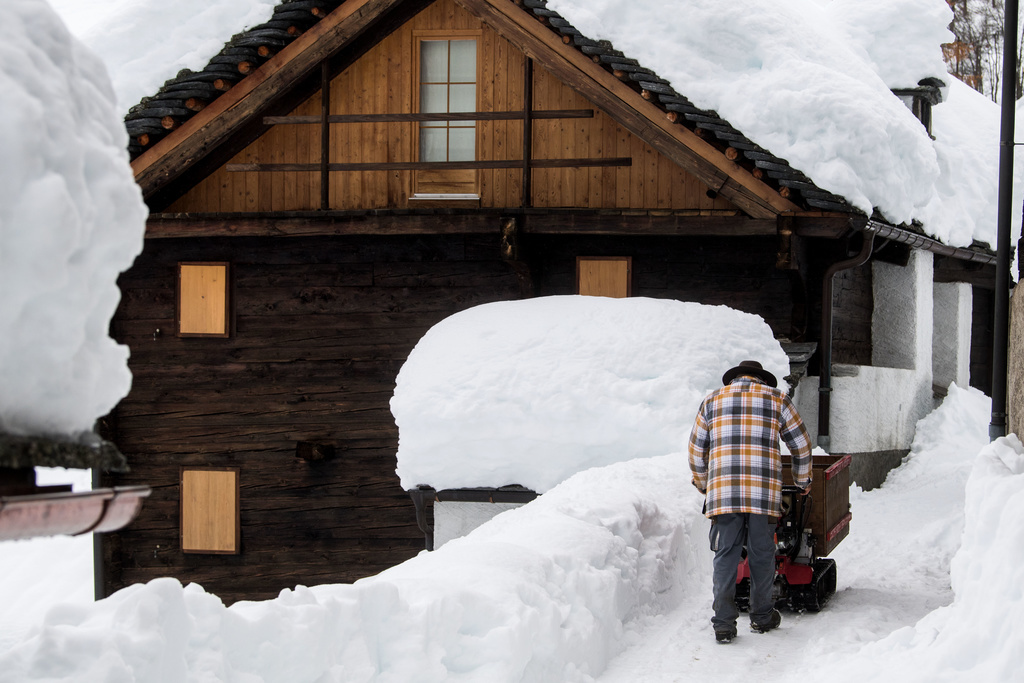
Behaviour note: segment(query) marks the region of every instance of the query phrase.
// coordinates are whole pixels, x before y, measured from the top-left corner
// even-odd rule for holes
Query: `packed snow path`
[[[955,549],[945,542],[930,548],[922,528],[930,517],[934,528],[957,537],[962,524],[964,478],[922,490],[875,491],[859,494],[853,504],[854,526],[850,536],[830,555],[838,563],[838,591],[821,613],[795,613],[783,610],[783,625],[775,632],[757,635],[748,631],[746,614],[740,615],[738,638],[728,645],[716,644],[711,627],[711,581],[704,581],[701,592],[688,595],[680,606],[669,614],[647,619],[630,634],[631,647],[611,663],[606,673],[597,679],[601,683],[623,683],[702,680],[729,681],[769,681],[789,679],[795,669],[813,668],[822,653],[856,649],[866,642],[878,639],[904,626],[911,626],[927,613],[952,601],[948,566]],[[942,520],[931,518],[934,501],[949,500],[949,509],[940,512]]]
[[[865,493],[855,486],[851,489],[852,533],[829,556],[837,562],[838,590],[822,612],[798,614],[784,610],[782,627],[765,635],[750,633],[744,613],[738,623],[739,637],[727,645],[716,644],[709,621],[712,613],[710,576],[671,613],[639,621],[629,635],[630,648],[613,660],[604,674],[597,679],[600,683],[652,683],[689,680],[758,681],[792,680],[795,671],[820,671],[823,657],[855,652],[867,642],[879,640],[901,628],[911,626],[928,613],[954,600],[950,582],[950,562],[960,545],[964,515],[965,487],[975,455],[988,440],[984,431],[986,402],[980,395],[959,391],[957,411],[936,412],[920,423],[912,457],[878,489]]]

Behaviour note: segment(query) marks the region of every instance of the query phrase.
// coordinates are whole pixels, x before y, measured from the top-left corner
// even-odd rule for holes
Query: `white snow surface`
[[[850,536],[831,554],[838,564],[839,590],[820,614],[785,614],[781,629],[768,635],[742,633],[730,646],[715,645],[710,625],[710,556],[706,538],[708,527],[681,453],[624,462],[579,473],[522,508],[501,514],[466,537],[356,584],[296,588],[266,602],[244,602],[228,607],[196,585],[165,578],[134,586],[93,604],[62,602],[75,577],[63,584],[38,575],[39,567],[9,563],[11,544],[0,544],[6,579],[0,587],[0,610],[7,610],[15,594],[35,596],[37,623],[0,650],[0,681],[176,681],[219,682],[436,681],[645,683],[683,680],[1014,681],[1024,629],[1017,618],[1024,575],[1024,446],[1013,436],[987,444],[988,400],[979,392],[952,385],[942,407],[920,422],[912,453],[879,490],[850,490],[854,519]],[[65,563],[68,557],[52,555],[46,565]]]
[[[399,429],[398,472],[404,489],[425,485],[438,489],[521,485],[542,493],[578,471],[619,461],[679,451],[685,443],[699,404],[709,392],[721,386],[722,373],[746,359],[756,360],[775,375],[784,389],[790,361],[762,318],[722,306],[637,297],[622,299],[580,296],[556,296],[481,305],[448,317],[429,330],[414,348],[399,373],[391,407]]]
[[[108,337],[108,325],[121,296],[115,280],[141,250],[146,210],[128,164],[126,132],[113,103],[113,93],[103,64],[70,33],[44,0],[4,0],[0,7],[0,136],[0,331],[0,430],[12,433],[71,436],[86,432],[129,391],[131,376],[127,366],[128,351]]]
[[[994,242],[994,228],[975,216],[946,212],[950,187],[964,193],[959,182],[973,172],[988,180],[990,193],[995,194],[996,166],[943,165],[940,150],[906,106],[889,89],[916,86],[923,77],[938,77],[948,82],[939,46],[952,38],[946,27],[953,15],[943,0],[796,0],[784,3],[750,0],[722,3],[715,0],[688,0],[667,16],[660,0],[631,0],[628,13],[620,0],[550,0],[549,6],[566,16],[588,37],[610,39],[615,46],[657,72],[700,107],[716,111],[754,141],[803,171],[819,186],[842,196],[869,215],[877,208],[894,224],[926,219],[924,230],[949,244],[966,245],[974,238]],[[942,142],[948,160],[950,148],[966,147],[959,128]],[[993,150],[998,149],[998,126],[979,130]],[[977,122],[961,121],[964,128]]]
[[[100,56],[110,70],[118,109],[123,115],[144,97],[155,95],[160,86],[183,69],[202,70],[233,35],[268,20],[279,0],[176,0],[172,2],[157,0],[105,0],[101,2],[82,0],[50,0],[51,4],[61,15],[72,31]]]

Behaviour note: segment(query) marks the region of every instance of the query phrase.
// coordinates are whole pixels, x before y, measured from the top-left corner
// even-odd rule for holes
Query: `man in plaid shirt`
[[[723,387],[710,394],[700,406],[689,440],[688,451],[694,486],[706,495],[706,514],[712,521],[710,540],[715,556],[713,565],[714,615],[712,622],[718,642],[729,643],[736,634],[736,620],[739,613],[735,603],[737,569],[745,545],[751,576],[750,605],[751,630],[762,634],[781,624],[781,614],[775,609],[771,596],[775,573],[775,527],[781,504],[782,466],[779,444],[780,436],[791,449],[794,483],[808,494],[811,480],[811,443],[799,414],[786,393],[778,389],[776,377],[755,361],[748,360],[729,370],[723,376]]]

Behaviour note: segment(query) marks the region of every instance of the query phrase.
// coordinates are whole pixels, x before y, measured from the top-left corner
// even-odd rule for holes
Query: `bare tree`
[[[1000,97],[1000,81],[1002,72],[1003,32],[1005,7],[1004,0],[946,0],[955,15],[949,27],[955,36],[954,42],[944,45],[943,50],[949,72],[997,102]],[[1022,41],[1018,34],[1018,46],[1016,76],[1016,98],[1021,99],[1024,82],[1021,69]]]

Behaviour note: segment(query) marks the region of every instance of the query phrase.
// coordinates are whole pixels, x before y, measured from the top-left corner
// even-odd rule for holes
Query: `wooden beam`
[[[348,0],[227,92],[137,158],[132,164],[136,181],[142,189],[144,197],[148,197],[189,168],[192,163],[206,153],[211,145],[240,129],[260,109],[291,86],[311,73],[337,50],[367,30],[380,15],[401,4],[403,0]]]
[[[854,218],[847,214],[836,213],[810,212],[792,214],[792,226],[795,234],[801,237],[811,237],[837,239],[848,233],[858,220],[862,227],[866,222],[866,218]]]
[[[532,205],[532,173],[530,172],[532,157],[533,121],[537,114],[533,110],[533,60],[528,57],[524,61],[524,87],[523,98],[524,114],[522,135],[523,139],[523,146],[522,157],[523,171],[521,189],[521,206],[528,207]]]
[[[146,239],[213,237],[273,237],[365,235],[468,234],[499,234],[500,226],[494,215],[440,211],[426,214],[401,214],[363,215],[342,214],[322,216],[294,215],[268,216],[220,215],[208,217],[197,217],[186,214],[153,214],[147,220]]]
[[[482,234],[500,234],[503,216],[515,215],[524,232],[537,234],[692,236],[743,237],[776,235],[775,219],[754,219],[743,216],[711,216],[629,212],[589,212],[522,210],[495,211],[441,210],[418,212],[294,212],[262,215],[246,214],[152,214],[147,221],[146,239],[213,237],[274,237],[359,235]]]
[[[321,101],[320,130],[320,149],[321,157],[319,166],[320,176],[320,210],[326,210],[330,208],[329,201],[330,128],[329,124],[330,110],[330,77],[328,60],[323,60],[321,64]]]
[[[572,46],[565,45],[557,35],[516,4],[501,0],[454,0],[486,23],[568,85],[586,97],[623,126],[753,217],[770,218],[787,211],[800,212],[800,207],[786,199],[734,162],[727,159],[723,153],[684,126],[670,122],[663,111]]]
[[[742,216],[700,216],[640,214],[629,213],[615,214],[569,214],[550,213],[539,215],[528,215],[523,231],[534,234],[641,235],[712,236],[731,237],[773,236],[777,233],[775,219],[755,219]]]
[[[524,160],[479,160],[460,162],[377,162],[355,163],[328,163],[327,168],[330,172],[353,171],[438,170],[514,169],[524,167]],[[614,158],[529,159],[528,164],[530,168],[623,167],[632,165],[632,157]],[[321,164],[297,163],[237,163],[225,165],[227,172],[307,172],[321,170]]]
[[[938,283],[959,282],[968,283],[977,288],[995,290],[995,265],[970,262],[950,257],[935,255],[934,262],[934,281]]]
[[[495,112],[400,113],[335,115],[329,115],[328,123],[377,123],[400,122],[444,121],[454,120],[461,121],[480,121],[523,120],[528,117],[534,119],[577,119],[594,117],[594,109],[574,110],[509,111]],[[287,116],[265,116],[262,121],[268,125],[297,125],[321,123],[321,116],[291,115]]]

